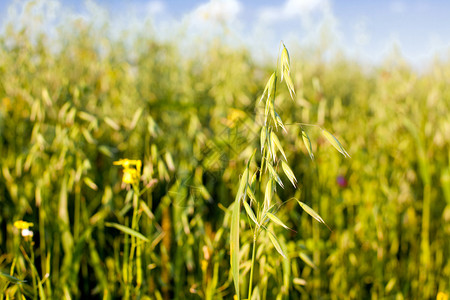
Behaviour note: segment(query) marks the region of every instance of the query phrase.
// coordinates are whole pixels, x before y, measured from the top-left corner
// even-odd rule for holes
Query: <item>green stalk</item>
[[[141,259],[140,255],[140,251],[137,251],[137,238],[132,236],[131,237],[131,249],[129,255],[129,273],[130,279],[133,278],[133,269],[134,265],[132,262],[134,257],[135,251],[136,253],[136,268],[141,265],[140,260]],[[138,222],[137,220],[139,200],[139,187],[135,186],[134,185],[133,196],[133,212],[131,228],[136,231],[138,231]],[[137,281],[139,287],[142,281],[142,273],[136,270],[137,272]],[[139,290],[138,288],[137,291]]]
[[[124,253],[123,272],[123,279],[125,287],[124,298],[122,299],[128,299],[130,298],[130,294],[129,290],[130,288],[130,284],[129,279],[130,281],[129,272],[129,264],[130,264],[128,256],[130,249],[129,250],[129,245],[128,238],[129,240],[129,235],[125,235],[124,249]],[[125,220],[124,225],[128,227],[128,217],[126,217]]]
[[[253,243],[252,248],[253,246],[252,255],[252,259],[250,277],[249,281],[248,300],[251,300],[252,290],[253,274],[255,262],[256,250],[257,231],[256,227],[255,230],[253,239]]]

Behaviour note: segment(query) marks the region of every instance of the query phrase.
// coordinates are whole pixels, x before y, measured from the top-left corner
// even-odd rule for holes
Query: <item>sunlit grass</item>
[[[0,298],[55,299],[120,298],[163,299],[230,299],[236,292],[230,265],[230,232],[237,217],[231,214],[241,178],[247,178],[246,201],[236,228],[240,228],[237,270],[241,296],[250,294],[255,299],[447,299],[450,287],[450,146],[450,93],[448,87],[449,63],[436,64],[420,77],[398,59],[368,73],[355,63],[341,59],[323,62],[306,59],[303,53],[283,54],[272,81],[269,73],[277,68],[270,61],[267,68],[254,63],[249,52],[217,44],[203,45],[210,50],[186,58],[177,44],[157,42],[150,37],[137,39],[131,54],[122,42],[97,38],[102,33],[80,25],[71,34],[59,38],[61,51],[56,51],[44,36],[32,42],[26,32],[9,31],[0,40]],[[100,43],[107,43],[109,51],[99,51]],[[261,182],[255,171],[265,170]],[[256,228],[262,229],[254,244]]]

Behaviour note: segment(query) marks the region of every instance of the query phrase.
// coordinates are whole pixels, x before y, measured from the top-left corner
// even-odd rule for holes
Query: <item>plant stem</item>
[[[249,281],[248,300],[252,299],[251,298],[252,291],[253,273],[254,269],[254,265],[256,250],[257,231],[259,229],[255,228],[253,239],[253,243],[252,248],[253,246],[252,255],[252,259],[250,277]]]

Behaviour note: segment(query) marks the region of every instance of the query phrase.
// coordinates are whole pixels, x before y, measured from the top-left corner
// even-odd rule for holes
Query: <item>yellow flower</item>
[[[124,169],[124,172],[122,181],[127,184],[132,184],[138,181],[137,175],[137,171],[135,169],[131,169],[131,168],[129,169]]]
[[[120,160],[114,162],[113,164],[122,166],[124,170],[123,171],[123,175],[122,182],[126,184],[136,184],[139,182],[141,171],[142,162],[139,160],[120,159]]]
[[[449,295],[446,293],[442,292],[438,292],[436,299],[437,300],[447,300],[449,299]]]
[[[34,225],[33,223],[20,220],[13,223],[16,228],[21,230],[21,234],[25,239],[33,237],[33,231],[29,230],[29,227],[31,227]]]
[[[34,226],[34,224],[30,222],[22,221],[24,220],[21,220],[14,222],[14,226],[17,228],[22,230],[27,229],[30,227]]]
[[[121,160],[113,162],[114,165],[120,165],[125,169],[132,167],[130,166],[135,166],[136,168],[136,169],[140,170],[141,165],[141,161],[139,160],[119,159]]]

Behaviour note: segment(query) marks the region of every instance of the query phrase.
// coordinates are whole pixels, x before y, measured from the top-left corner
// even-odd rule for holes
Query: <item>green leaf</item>
[[[2,272],[0,272],[0,276],[5,278],[7,280],[15,284],[19,284],[24,283],[27,281],[19,279],[15,277]]]
[[[317,213],[310,207],[304,203],[296,199],[299,204],[306,213],[307,213],[319,222],[324,224],[325,225],[331,230],[325,222],[320,216],[318,213]]]
[[[275,112],[275,117],[278,124],[286,133],[287,131],[282,121],[280,116],[278,115],[279,114]]]
[[[278,125],[276,119],[275,115],[274,100],[267,100],[271,102],[270,105],[270,113],[273,121],[275,125],[275,127],[276,129]]]
[[[302,252],[301,253],[300,251],[299,256],[305,263],[311,267],[311,268],[316,269],[317,267],[314,263],[309,256]]]
[[[125,233],[133,236],[142,240],[146,242],[149,242],[149,239],[142,234],[128,227],[115,223],[105,222],[105,226],[109,227],[113,227]]]
[[[312,151],[312,147],[310,139],[306,132],[302,130],[302,136],[304,144],[305,145],[311,159],[314,160],[314,155]]]
[[[247,194],[246,190],[248,186],[249,169],[252,159],[255,156],[256,148],[247,163],[247,166],[245,170],[241,179],[240,185],[233,206],[231,225],[230,240],[230,254],[232,274],[238,300],[240,299],[239,284],[239,234],[240,212],[240,202],[242,198],[245,203],[246,194]]]
[[[290,59],[288,51],[283,42],[283,47],[281,57],[281,66],[282,70],[281,75],[281,81],[283,81],[283,76],[285,73],[289,75],[290,71]]]
[[[283,170],[285,174],[291,182],[292,183],[295,188],[296,186],[297,180],[292,170],[286,162],[282,161],[281,160],[281,165]]]
[[[294,100],[295,91],[293,82],[289,74],[287,73],[285,73],[285,79],[286,85],[288,89],[292,100]]]
[[[264,125],[267,125],[269,113],[270,111],[271,101],[269,100],[267,100],[265,105],[264,120],[265,120]]]
[[[143,108],[141,107],[139,108],[138,108],[134,114],[130,124],[129,125],[129,129],[133,130],[136,126],[142,114],[143,110]]]
[[[282,250],[277,238],[276,237],[273,233],[268,230],[266,230],[272,243],[278,252],[285,258],[287,258]]]
[[[259,222],[258,224],[257,219],[254,213],[249,204],[245,201],[243,201],[243,204],[246,211],[248,215],[257,226],[259,227]]]
[[[247,169],[251,168],[250,167],[251,162],[253,158],[256,153],[257,149],[255,148],[247,163]],[[248,173],[247,175],[247,182],[248,180]]]
[[[270,99],[271,96],[273,92],[275,84],[276,74],[274,71],[266,84],[263,94],[261,97],[259,102],[261,102],[265,95],[268,94],[267,98]]]
[[[266,213],[266,214],[269,219],[270,219],[275,223],[278,225],[279,225],[285,228],[286,229],[291,229],[283,223],[278,217],[273,214],[269,212]]]
[[[271,130],[269,130],[268,140],[269,140],[268,144],[269,148],[269,153],[272,158],[272,161],[275,162],[276,158],[276,150],[275,146],[274,141],[272,138]]]
[[[261,153],[262,153],[265,146],[266,139],[267,133],[267,127],[265,126],[264,125],[261,129],[260,139],[261,149]]]
[[[338,140],[337,138],[336,138],[330,133],[326,130],[324,129],[322,129],[322,133],[325,137],[336,149],[338,151],[345,157],[351,158],[350,157],[350,156],[346,151]]]
[[[284,151],[278,138],[274,132],[272,130],[271,135],[271,139],[275,145],[281,153],[287,162],[287,159]],[[276,153],[275,149],[274,150]]]
[[[247,194],[251,200],[252,201],[255,203],[256,203],[256,197],[250,187],[246,187],[248,188],[246,190]]]
[[[269,172],[278,184],[283,188],[284,188],[284,184],[282,183],[281,179],[273,167],[270,163],[267,164],[269,171]]]
[[[242,199],[245,195],[246,192],[245,189],[248,183],[248,175],[249,173],[248,168],[246,168],[241,178],[240,184],[239,187],[238,192],[236,195],[236,200],[238,200]]]
[[[264,201],[265,210],[269,208],[271,204],[271,202],[273,191],[273,180],[271,179],[269,179],[266,186],[265,193],[265,203]]]
[[[237,298],[240,299],[239,286],[239,233],[240,211],[240,198],[236,197],[236,199],[233,205],[232,218],[231,222],[230,243],[230,253],[232,274],[236,291]]]

